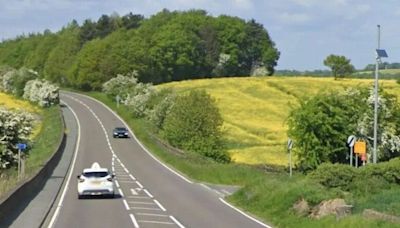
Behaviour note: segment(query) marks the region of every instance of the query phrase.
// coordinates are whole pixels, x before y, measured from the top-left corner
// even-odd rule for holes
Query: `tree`
[[[314,169],[323,162],[340,163],[348,163],[348,149],[345,143],[348,136],[355,134],[357,137],[367,141],[368,149],[368,154],[372,151],[371,147],[373,138],[373,97],[370,89],[366,88],[357,88],[342,92],[334,91],[316,94],[316,96],[301,102],[300,107],[292,111],[289,116],[288,121],[289,128],[288,135],[295,140],[297,146],[294,150],[299,160],[298,167],[304,171]],[[400,125],[399,105],[395,97],[380,91],[379,125],[378,128],[379,159],[383,161],[400,155],[400,138],[398,137]]]
[[[355,70],[354,66],[350,63],[351,60],[346,58],[345,56],[340,56],[331,54],[323,61],[324,65],[330,68],[335,79],[340,78],[338,77],[342,78],[347,74],[352,74]]]
[[[221,128],[223,121],[215,102],[205,91],[191,91],[190,93],[178,96],[176,99],[174,104],[165,118],[162,133],[163,137],[172,145],[185,150],[195,152],[220,162],[228,162],[231,160],[223,148]]]

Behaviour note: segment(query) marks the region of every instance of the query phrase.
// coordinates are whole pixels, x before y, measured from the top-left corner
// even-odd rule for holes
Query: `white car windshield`
[[[105,177],[110,174],[107,173],[109,172],[86,172],[82,174],[84,177],[89,178],[100,178]]]

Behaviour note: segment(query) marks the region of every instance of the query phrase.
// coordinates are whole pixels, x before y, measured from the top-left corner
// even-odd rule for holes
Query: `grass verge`
[[[44,109],[40,112],[41,114],[41,128],[39,132],[33,140],[33,145],[26,160],[25,177],[20,181],[17,180],[17,168],[13,169],[7,170],[1,173],[0,182],[0,198],[1,198],[12,189],[16,187],[21,182],[30,178],[37,173],[39,169],[43,167],[47,161],[53,154],[56,150],[59,144],[61,135],[63,130],[62,119],[61,120],[60,110],[58,106],[54,106],[49,108]]]
[[[370,199],[376,199],[380,197],[387,199],[394,199],[399,198],[393,193],[400,191],[399,186],[395,187],[390,191],[367,195],[361,197],[354,194],[336,189],[328,189],[304,176],[304,175],[296,173],[291,179],[285,172],[267,172],[262,169],[247,165],[233,164],[220,164],[193,154],[183,154],[171,153],[168,148],[164,147],[158,143],[154,139],[151,134],[150,127],[144,120],[132,118],[127,109],[123,106],[117,107],[113,100],[109,99],[105,94],[93,92],[87,94],[101,101],[114,110],[127,122],[138,138],[150,151],[166,163],[173,167],[180,172],[195,180],[218,184],[227,184],[243,186],[243,188],[228,198],[231,203],[271,224],[275,227],[380,227],[400,227],[400,225],[382,221],[367,219],[361,216],[360,212],[364,208],[371,208],[382,207],[383,203],[366,203]],[[295,202],[302,198],[308,201],[311,205],[315,205],[326,199],[331,199],[336,197],[343,198],[347,201],[358,205],[356,214],[337,220],[334,216],[330,216],[317,220],[296,215],[291,208]],[[390,208],[393,209],[397,208],[397,206]]]

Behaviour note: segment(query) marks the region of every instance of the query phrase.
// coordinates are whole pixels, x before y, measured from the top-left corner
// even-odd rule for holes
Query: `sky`
[[[164,9],[175,10],[204,9],[211,15],[216,16],[223,14],[240,17],[247,20],[254,19],[265,27],[281,54],[276,69],[303,70],[329,69],[323,65],[323,60],[330,54],[346,56],[357,69],[362,69],[368,64],[375,63],[375,50],[378,44],[378,35],[377,24],[381,26],[380,48],[385,49],[390,57],[383,61],[392,62],[400,62],[400,27],[398,23],[400,19],[400,1],[396,0],[0,0],[0,40],[12,38],[18,35],[34,32],[42,32],[46,29],[56,32],[75,18],[80,24],[86,19],[96,20],[103,14],[109,15],[115,12],[122,16],[130,12],[148,17]]]

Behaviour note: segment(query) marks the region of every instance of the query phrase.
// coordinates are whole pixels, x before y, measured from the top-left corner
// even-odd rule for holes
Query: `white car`
[[[78,198],[80,199],[86,196],[95,196],[100,195],[105,196],[114,197],[114,175],[109,172],[107,168],[101,168],[99,164],[97,162],[93,163],[91,168],[84,169],[81,175],[77,175],[78,181],[77,189],[78,191]]]

